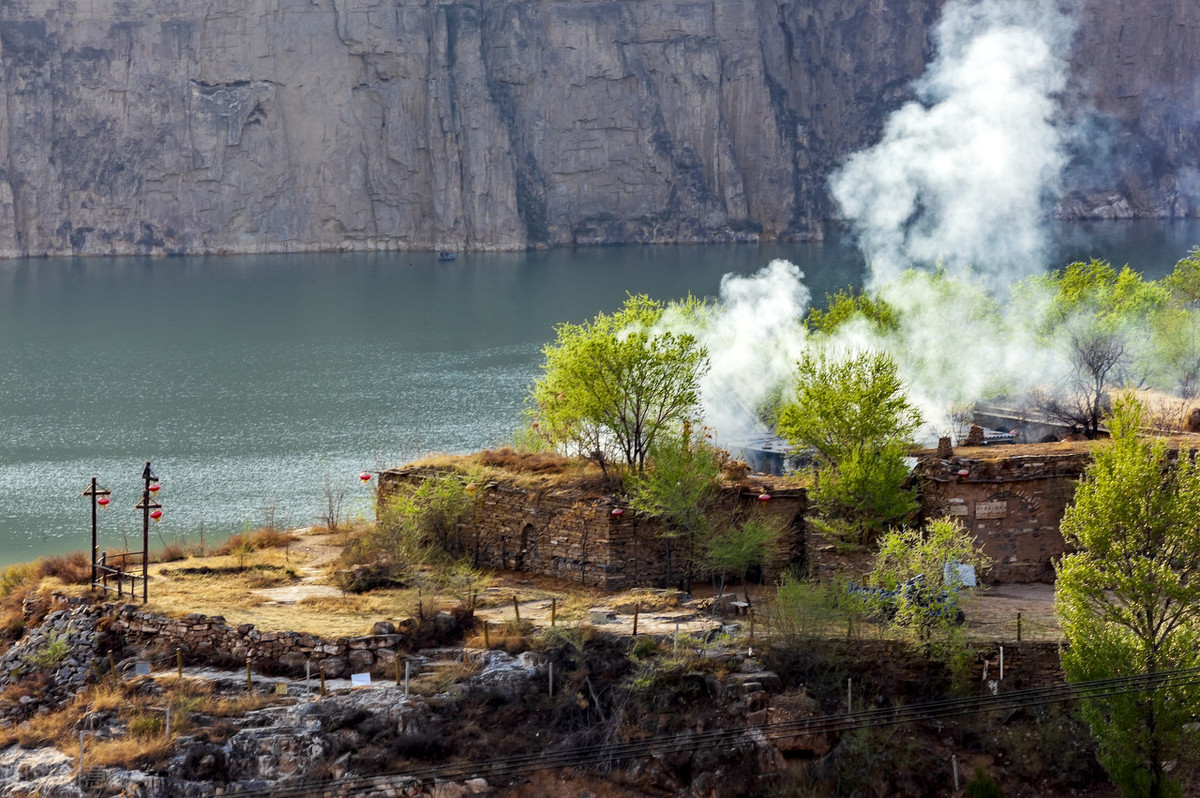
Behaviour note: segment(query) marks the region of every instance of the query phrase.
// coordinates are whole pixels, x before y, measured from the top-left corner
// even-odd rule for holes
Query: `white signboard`
[[[363,687],[370,686],[371,682],[371,678],[369,673],[357,673],[351,675],[352,687]]]
[[[970,588],[975,588],[977,584],[976,574],[973,566],[954,563],[945,563],[943,576],[945,584],[953,589],[961,587]]]

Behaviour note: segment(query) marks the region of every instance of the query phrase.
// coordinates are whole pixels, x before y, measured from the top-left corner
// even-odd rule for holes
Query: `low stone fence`
[[[338,678],[351,673],[389,674],[399,655],[411,653],[417,646],[414,636],[416,622],[406,621],[398,627],[387,621],[376,622],[373,635],[328,640],[315,635],[291,631],[260,631],[250,624],[230,626],[223,617],[191,614],[175,619],[139,610],[135,605],[109,606],[104,614],[112,616],[107,628],[114,638],[128,645],[151,646],[158,649],[164,659],[174,660],[174,649],[180,649],[185,661],[210,663],[249,660],[257,668],[296,675],[304,672],[306,664],[310,663],[314,674],[323,668],[327,677]],[[460,627],[459,620],[444,612],[432,619],[434,636],[449,636]]]

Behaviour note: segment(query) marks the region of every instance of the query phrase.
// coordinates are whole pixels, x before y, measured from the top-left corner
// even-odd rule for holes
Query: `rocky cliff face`
[[[887,112],[910,98],[909,84],[931,55],[926,31],[938,13],[938,0],[722,0],[718,2],[441,0],[7,0],[0,8],[0,254],[285,251],[316,249],[508,249],[560,244],[734,240],[815,236],[833,212],[825,178],[847,153],[875,141]],[[1200,191],[1200,5],[1182,0],[1080,0],[1073,104],[1098,106],[1125,170],[1114,176],[1083,161],[1067,176],[1076,190],[1061,207],[1065,215],[1195,215]]]

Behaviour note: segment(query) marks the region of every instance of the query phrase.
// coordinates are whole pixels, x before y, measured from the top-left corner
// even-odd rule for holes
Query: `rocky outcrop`
[[[815,237],[832,211],[825,178],[849,152],[875,141],[886,114],[910,98],[910,85],[931,54],[926,31],[938,12],[939,0],[823,3],[788,0],[554,2],[366,0],[120,0],[7,0],[0,9],[0,255],[240,252],[388,249],[504,249],[588,243],[725,241]],[[1063,215],[1195,215],[1200,182],[1196,111],[1200,106],[1200,6],[1186,3],[1079,0],[1073,107],[1097,109],[1125,169],[1115,176],[1078,163]]]
[[[38,626],[29,629],[23,637],[0,656],[0,693],[11,686],[25,685],[0,702],[0,727],[26,719],[42,708],[55,708],[73,699],[80,689],[94,677],[100,636],[96,626],[102,610],[75,598],[67,606],[48,613]]]

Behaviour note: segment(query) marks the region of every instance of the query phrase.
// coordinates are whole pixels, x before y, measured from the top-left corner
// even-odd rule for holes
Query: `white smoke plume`
[[[909,266],[940,263],[955,273],[972,266],[994,279],[993,288],[1002,288],[1015,277],[1043,269],[1048,238],[1044,227],[1047,205],[1066,159],[1055,95],[1064,89],[1072,24],[1049,0],[950,0],[933,32],[937,55],[914,87],[919,100],[903,106],[887,122],[880,143],[849,158],[830,184],[845,217],[851,221],[872,272],[872,287],[889,281]]]
[[[745,277],[729,273],[723,277],[716,305],[703,321],[703,328],[690,330],[709,350],[710,370],[700,385],[705,424],[725,440],[735,440],[757,430],[756,411],[773,390],[789,381],[805,345],[805,334],[801,322],[809,306],[811,296],[798,266],[784,260],[775,260],[753,275]],[[666,319],[667,326],[679,328],[678,320]]]
[[[952,431],[955,410],[1000,390],[1020,392],[1034,385],[1060,380],[1070,367],[1059,353],[1044,350],[1032,337],[1042,308],[1039,301],[1002,307],[999,314],[983,312],[991,293],[1004,293],[1013,279],[1046,269],[1047,207],[1066,157],[1055,95],[1064,89],[1072,24],[1049,0],[950,0],[933,32],[937,55],[915,87],[919,99],[893,113],[877,146],[853,155],[831,181],[834,195],[852,224],[871,270],[868,287],[898,311],[902,327],[885,335],[864,320],[845,324],[824,345],[840,350],[886,350],[896,359],[926,423],[926,436]],[[776,260],[753,277],[725,276],[715,309],[697,335],[709,349],[712,370],[701,386],[706,422],[724,440],[735,440],[759,429],[755,413],[772,392],[793,384],[796,362],[810,343],[800,323],[811,299],[797,266]],[[903,272],[911,266],[941,263],[946,273],[940,278]]]

